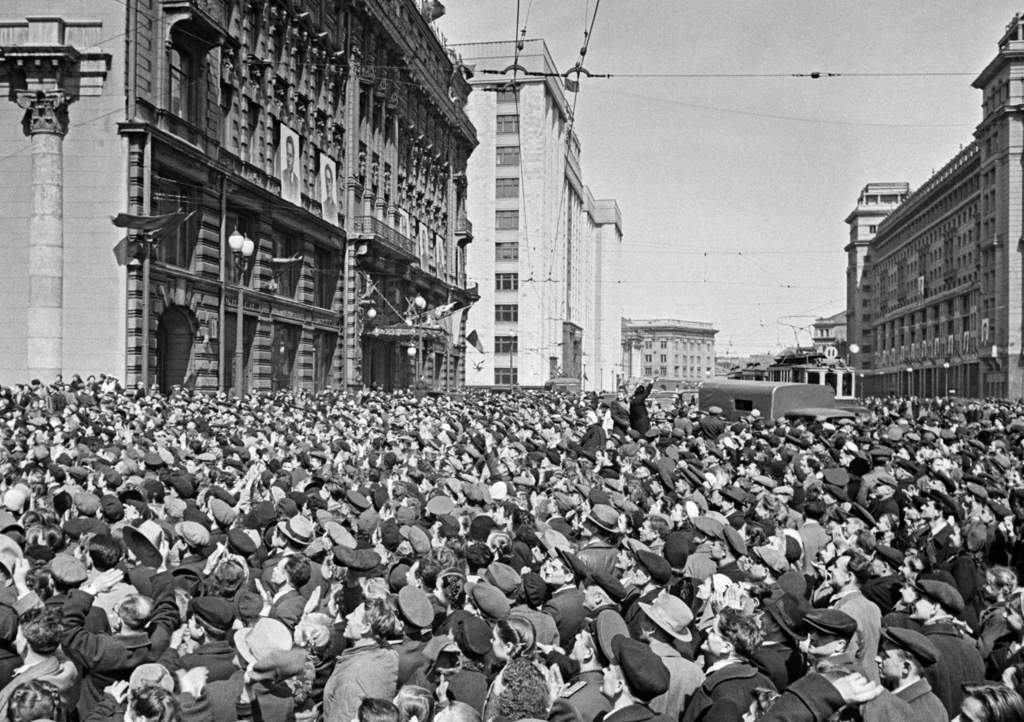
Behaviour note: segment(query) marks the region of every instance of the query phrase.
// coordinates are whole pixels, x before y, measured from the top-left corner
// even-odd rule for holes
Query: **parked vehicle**
[[[712,407],[720,407],[726,419],[736,420],[757,409],[763,417],[774,419],[785,416],[787,412],[796,409],[836,409],[835,393],[831,387],[825,385],[763,381],[752,381],[725,379],[713,379],[701,383],[698,393],[699,408],[706,412]]]

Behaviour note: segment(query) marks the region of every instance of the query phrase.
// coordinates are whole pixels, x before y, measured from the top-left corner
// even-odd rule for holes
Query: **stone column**
[[[67,98],[61,90],[44,91],[19,91],[16,97],[18,105],[26,110],[25,130],[32,140],[31,173],[32,207],[29,225],[29,295],[27,313],[27,366],[29,377],[51,384],[62,371],[63,298],[63,139],[67,129]]]

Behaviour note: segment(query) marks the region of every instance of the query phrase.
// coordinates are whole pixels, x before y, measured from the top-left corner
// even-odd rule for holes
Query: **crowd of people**
[[[679,401],[673,409],[651,404],[648,385],[613,396],[541,392],[428,395],[393,393],[287,392],[236,397],[122,388],[112,377],[0,387],[0,720],[167,722],[500,722],[787,721],[864,720],[1005,722],[1024,720],[1024,403],[1003,401],[877,399],[859,419],[790,421],[750,414],[738,420]]]

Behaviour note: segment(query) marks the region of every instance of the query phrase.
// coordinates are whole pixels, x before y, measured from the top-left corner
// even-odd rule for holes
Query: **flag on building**
[[[466,341],[482,354],[485,353],[485,350],[476,330],[472,330],[466,337]]]

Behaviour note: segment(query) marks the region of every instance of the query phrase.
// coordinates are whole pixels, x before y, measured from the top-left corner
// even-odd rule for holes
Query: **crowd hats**
[[[192,599],[189,603],[189,610],[203,626],[216,632],[225,633],[231,629],[236,617],[235,610],[231,602],[224,598],[212,596],[200,596]]]

